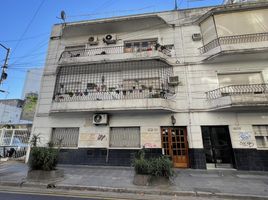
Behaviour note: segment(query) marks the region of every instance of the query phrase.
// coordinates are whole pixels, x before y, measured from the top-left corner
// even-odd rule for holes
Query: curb
[[[135,194],[160,195],[171,196],[177,196],[200,197],[214,197],[222,199],[231,199],[252,200],[268,200],[268,196],[247,195],[226,193],[213,193],[209,192],[193,191],[176,191],[162,190],[146,189],[140,190],[142,189],[116,188],[109,187],[89,186],[84,186],[62,185],[58,184],[60,185],[55,184],[55,188],[49,188],[51,189],[58,190],[56,189],[65,190],[87,191],[104,192],[124,193]],[[5,186],[27,188],[34,188],[47,189],[48,184],[43,183],[39,182],[0,182],[0,186]]]

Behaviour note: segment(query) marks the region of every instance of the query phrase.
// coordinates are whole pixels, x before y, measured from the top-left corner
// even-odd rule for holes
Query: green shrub
[[[31,149],[30,156],[29,165],[32,170],[43,170],[47,171],[54,170],[56,166],[58,161],[58,157],[59,151],[58,149],[42,147],[32,147]]]
[[[174,175],[173,166],[172,162],[167,156],[163,156],[156,158],[152,158],[146,159],[145,156],[145,150],[143,149],[136,154],[134,161],[133,159],[133,164],[136,174],[140,174],[147,175],[155,176],[170,177]]]
[[[155,176],[170,177],[174,175],[173,166],[172,161],[166,156],[162,156],[160,157],[151,159],[151,175]]]
[[[135,171],[137,174],[150,175],[151,171],[151,164],[150,160],[149,160],[142,158],[136,158],[133,163]]]

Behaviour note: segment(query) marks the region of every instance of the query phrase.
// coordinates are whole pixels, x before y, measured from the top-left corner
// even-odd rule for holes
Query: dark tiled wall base
[[[195,169],[206,169],[206,159],[204,151],[204,149],[189,149],[189,156],[190,168]]]
[[[247,149],[233,149],[234,152],[236,164],[236,168],[239,170],[245,170],[264,171],[268,171],[268,150]]]
[[[121,166],[131,166],[132,160],[134,159],[135,155],[138,150],[119,150],[121,149],[116,150],[112,150],[110,149],[108,153],[108,160],[107,157],[107,150],[105,149],[94,149],[84,148],[81,148],[77,149],[63,149],[60,151],[59,160],[59,164],[69,164],[90,165],[100,165]],[[160,156],[162,151],[160,150],[162,149],[147,149],[146,152],[146,157],[153,157]],[[106,161],[107,158],[107,163]]]

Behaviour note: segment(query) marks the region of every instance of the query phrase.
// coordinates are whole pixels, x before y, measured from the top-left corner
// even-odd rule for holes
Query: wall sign
[[[141,147],[150,148],[161,148],[161,136],[160,127],[141,127]]]

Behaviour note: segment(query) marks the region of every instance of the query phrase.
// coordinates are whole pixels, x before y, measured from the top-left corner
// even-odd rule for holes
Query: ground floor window
[[[52,130],[52,134],[51,141],[55,146],[60,145],[63,147],[77,147],[78,145],[79,132],[79,128],[53,128]]]
[[[257,145],[258,148],[268,148],[268,125],[253,125],[253,130],[254,132]]]
[[[140,146],[140,128],[138,127],[112,127],[110,130],[110,147],[119,148],[117,147],[126,148],[139,148]]]

